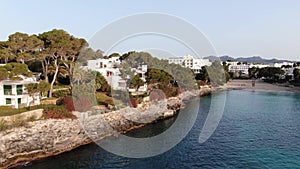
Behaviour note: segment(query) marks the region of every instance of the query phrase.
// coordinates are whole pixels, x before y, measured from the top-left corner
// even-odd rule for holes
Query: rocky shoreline
[[[22,165],[29,161],[56,155],[65,152],[69,151],[83,145],[89,144],[96,140],[100,140],[108,136],[115,136],[121,133],[125,133],[136,128],[142,127],[147,124],[152,123],[160,119],[164,119],[175,115],[176,111],[184,106],[184,102],[185,102],[194,97],[207,95],[211,93],[212,89],[209,87],[204,87],[199,90],[191,92],[185,92],[176,97],[172,98],[152,104],[147,103],[139,108],[126,108],[103,114],[98,114],[95,112],[77,113],[78,119],[49,119],[30,122],[24,127],[10,129],[0,132],[0,168],[9,168],[18,165]]]

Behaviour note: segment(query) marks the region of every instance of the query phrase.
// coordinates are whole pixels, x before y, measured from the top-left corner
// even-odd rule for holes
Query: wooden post
[[[254,89],[255,85],[255,80],[256,79],[252,78],[252,86]]]

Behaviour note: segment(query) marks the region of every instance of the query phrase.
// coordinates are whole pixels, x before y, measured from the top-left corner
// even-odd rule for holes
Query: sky
[[[295,60],[300,60],[300,1],[296,0],[251,0],[246,1],[234,0],[218,0],[203,1],[199,0],[191,1],[187,0],[183,1],[169,0],[160,1],[158,0],[147,1],[137,0],[110,0],[106,1],[96,0],[43,0],[30,0],[22,1],[12,0],[8,1],[0,0],[0,17],[1,21],[0,32],[0,40],[7,40],[9,35],[16,32],[23,32],[29,34],[36,34],[55,29],[63,29],[75,36],[84,38],[89,41],[95,34],[95,33],[114,21],[131,15],[149,12],[168,14],[182,19],[191,24],[201,31],[213,46],[218,56],[227,55],[237,57],[260,56],[266,58],[271,58]],[[125,42],[118,47],[114,47],[115,51],[121,53],[126,51],[135,50],[133,45],[145,41],[151,41],[148,36],[144,38],[139,38],[130,42]],[[170,51],[174,55],[185,55],[190,53],[182,48],[178,48],[178,51]],[[162,46],[169,43],[158,38],[154,43]],[[162,47],[161,50],[167,51],[169,50]],[[126,43],[131,45],[126,47]]]

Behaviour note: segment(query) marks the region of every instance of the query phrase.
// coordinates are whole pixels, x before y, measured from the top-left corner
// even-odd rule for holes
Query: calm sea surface
[[[205,168],[300,168],[300,95],[292,93],[277,93],[263,92],[241,91],[236,90],[220,92],[219,94],[226,94],[227,99],[223,117],[217,129],[209,140],[202,144],[197,141],[208,112],[210,104],[210,97],[205,97],[201,98],[199,112],[197,120],[193,128],[184,140],[172,149],[158,156],[141,159],[134,159],[117,156],[102,149],[95,144],[91,144],[57,156],[48,158],[31,163],[27,166],[21,168],[34,169],[74,169],[79,168],[86,169],[109,168]],[[176,118],[172,118],[145,127],[129,133],[132,136],[140,137],[154,135],[169,127]]]

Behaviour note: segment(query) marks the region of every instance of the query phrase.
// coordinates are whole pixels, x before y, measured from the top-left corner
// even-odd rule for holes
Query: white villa
[[[100,58],[95,60],[88,60],[87,65],[88,69],[94,70],[100,72],[104,77],[108,77],[112,76],[117,75],[120,73],[118,68],[117,67],[121,62],[120,63],[119,57],[112,57],[108,59],[104,59]]]
[[[291,76],[291,80],[294,80],[294,74],[293,73],[295,69],[300,69],[300,67],[294,67],[290,68],[283,68],[284,72],[285,70],[285,75],[287,76]]]
[[[272,65],[268,64],[252,64],[252,62],[249,66],[249,68],[254,68],[252,67],[261,68],[269,67]]]
[[[230,61],[232,62],[227,62],[225,63],[229,64],[229,71],[236,73],[238,73],[242,72],[244,74],[248,74],[248,69],[251,68],[255,67],[259,68],[274,67],[280,68],[285,71],[285,76],[284,74],[282,78],[283,78],[288,75],[289,76],[291,76],[293,80],[293,75],[294,67],[288,68],[282,68],[282,66],[284,66],[288,65],[293,66],[294,63],[290,62],[285,62],[270,64],[272,63],[266,64],[254,64],[252,63],[248,64],[244,64],[240,62],[234,61]]]
[[[36,105],[40,104],[40,94],[36,93],[33,97],[29,95],[25,89],[25,85],[32,83],[38,83],[34,77],[30,77],[18,76],[19,77],[23,79],[24,80],[4,80],[0,81],[0,106],[10,106],[14,108],[17,108],[32,105]]]
[[[146,75],[145,75],[147,72],[147,67],[148,69],[147,65],[141,65],[143,66],[139,66],[138,68],[134,68],[130,69],[134,72],[135,72],[135,75],[138,75],[142,81],[143,80],[145,82],[146,82]],[[128,89],[130,93],[131,92],[146,92],[148,88],[147,84],[146,83],[142,86],[140,86],[137,90],[135,89],[130,89],[130,88]]]
[[[97,71],[101,73],[105,78],[111,87],[115,90],[125,90],[126,88],[126,81],[120,77],[120,71],[118,67],[121,63],[120,58],[118,57],[110,57],[112,58],[105,59],[101,58],[94,60],[88,60],[87,64],[87,68],[91,70]]]
[[[88,69],[100,72],[105,78],[111,87],[115,90],[125,90],[127,89],[126,82],[128,79],[124,79],[119,75],[121,74],[119,69],[121,62],[119,57],[113,57],[106,59],[102,58],[95,60],[89,60],[87,63],[87,67]],[[143,65],[137,68],[130,69],[144,81],[146,81],[145,76],[146,71],[147,73],[147,65]],[[139,87],[138,91],[143,92],[147,91],[147,83],[143,86]],[[129,92],[136,92],[136,90],[134,89],[129,89]]]
[[[258,68],[272,67],[276,67],[281,68],[283,66],[288,66],[286,65],[292,66],[295,64],[292,62],[280,62],[282,63],[278,63],[270,64],[272,63],[268,64],[255,64],[251,63],[249,66],[249,68],[257,67]]]
[[[232,62],[225,62],[230,66],[228,67],[230,72],[231,72],[237,73],[248,74],[248,70],[250,67],[250,65],[248,64],[244,64],[240,62],[234,61],[230,61]]]
[[[181,66],[192,69],[195,73],[199,73],[201,69],[201,67],[206,66],[210,66],[212,63],[208,60],[210,59],[204,59],[194,58],[193,56],[187,55],[188,56],[178,57],[173,57],[168,59],[169,64],[173,64],[172,63],[181,65]]]
[[[283,66],[290,65],[288,66],[293,66],[294,63],[292,62],[282,62],[280,63],[274,63],[273,67],[277,67],[281,68]]]

